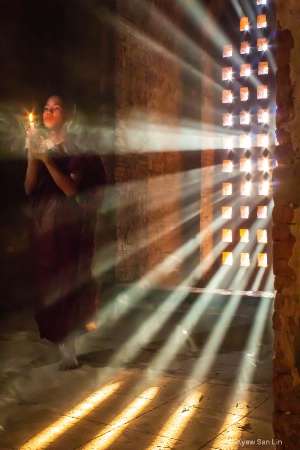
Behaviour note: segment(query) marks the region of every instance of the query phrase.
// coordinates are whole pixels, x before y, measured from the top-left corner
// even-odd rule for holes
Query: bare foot
[[[78,366],[78,362],[76,357],[75,344],[75,339],[68,339],[63,343],[59,345],[60,355],[61,355],[61,359],[59,363],[59,370],[69,370],[76,369]]]
[[[97,327],[97,325],[95,321],[92,321],[88,323],[85,326],[87,331],[94,331]]]

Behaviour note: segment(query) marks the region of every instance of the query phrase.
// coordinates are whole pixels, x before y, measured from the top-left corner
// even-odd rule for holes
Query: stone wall
[[[117,15],[114,21],[116,32],[116,180],[118,188],[119,204],[117,208],[117,243],[118,251],[116,273],[117,281],[127,282],[139,279],[158,285],[178,285],[179,281],[190,285],[197,282],[196,270],[201,258],[206,264],[200,276],[210,279],[212,262],[212,235],[209,231],[213,218],[213,206],[212,176],[214,159],[213,150],[206,149],[200,133],[215,122],[214,104],[216,91],[213,81],[216,75],[216,64],[211,53],[206,25],[212,18],[208,14],[218,17],[225,3],[215,0],[204,2],[209,10],[199,8],[197,21],[189,6],[169,0],[137,0],[117,1]],[[183,211],[189,205],[198,210],[190,221],[186,221]],[[191,136],[194,144],[198,140],[199,148],[193,148],[194,155],[190,158],[187,135]],[[199,232],[205,231],[206,236],[200,248]],[[193,270],[196,275],[192,281],[190,274]],[[206,169],[200,172],[201,165]],[[201,208],[206,214],[200,214]],[[201,124],[203,114],[205,118]]]
[[[299,375],[300,365],[300,187],[300,88],[299,80],[300,74],[300,31],[299,27],[300,13],[300,3],[296,0],[288,2],[281,0],[277,0],[276,4],[277,28],[277,48],[276,52],[277,74],[277,93],[276,97],[277,107],[276,121],[278,145],[275,150],[275,155],[279,165],[273,172],[274,191],[273,232],[274,266],[276,296],[273,324],[275,338],[274,347],[274,422],[275,438],[282,443],[277,445],[277,449],[296,450],[300,449],[300,379]]]
[[[158,284],[176,284],[179,280],[180,259],[173,254],[182,246],[180,231],[180,183],[179,124],[182,87],[178,59],[180,55],[179,38],[169,30],[179,21],[178,7],[169,1],[148,1],[118,1],[116,21],[116,164],[115,176],[118,188],[119,202],[117,210],[117,237],[118,255],[116,271],[117,280],[125,282],[141,278],[147,274],[147,282]],[[160,264],[165,264],[164,269],[159,269]]]

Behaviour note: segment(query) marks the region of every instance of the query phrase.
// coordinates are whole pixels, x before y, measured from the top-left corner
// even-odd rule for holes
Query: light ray
[[[82,448],[82,450],[104,450],[110,447],[111,445],[124,430],[129,424],[130,421],[137,417],[140,412],[153,400],[157,393],[159,388],[157,387],[150,387],[124,409],[110,424],[101,431],[92,441]]]
[[[175,440],[178,440],[191,419],[197,410],[195,406],[199,404],[199,398],[200,394],[197,390],[196,392],[190,393],[184,401],[180,405],[173,414],[169,417],[161,430],[156,434],[160,434],[159,435],[150,446],[147,447],[147,450],[153,450],[159,448],[172,448],[175,444]]]
[[[252,380],[256,368],[256,364],[258,356],[258,352],[260,349],[259,345],[261,341],[266,322],[270,313],[270,307],[273,301],[269,298],[265,298],[260,301],[259,306],[254,319],[252,328],[247,341],[246,347],[243,353],[243,357],[239,367],[238,373],[230,396],[227,400],[227,404],[229,408],[228,414],[219,430],[226,428],[231,425],[229,417],[232,414],[236,412],[236,403],[238,400],[239,408],[244,407],[243,413],[247,415],[248,413],[247,403],[250,396],[250,392],[248,388]],[[226,433],[226,437],[220,434],[213,440],[209,442],[213,444],[213,447],[221,447],[225,440],[232,439],[236,443],[241,435],[241,426],[248,418],[244,417],[239,427],[233,427],[229,437]]]
[[[122,383],[122,381],[118,381],[110,385],[107,385],[92,394],[70,411],[63,417],[52,424],[36,436],[19,448],[22,450],[40,450],[48,448],[49,443],[56,439],[68,429],[74,426],[78,425],[78,419],[82,419],[84,417],[91,411],[99,405],[117,390]]]
[[[148,344],[153,336],[160,330],[171,315],[185,299],[187,295],[187,291],[180,291],[180,287],[171,293],[152,315],[150,318],[145,321],[112,358],[112,364],[124,359],[130,361],[140,352],[142,348]],[[182,285],[188,284],[193,284],[198,274],[198,267],[196,267],[192,273],[183,281]]]

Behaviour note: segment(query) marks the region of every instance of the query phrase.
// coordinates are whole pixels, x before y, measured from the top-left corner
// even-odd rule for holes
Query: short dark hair
[[[55,94],[50,95],[48,98],[53,97],[58,97],[61,99],[64,106],[64,107],[69,114],[73,116],[76,114],[76,104],[74,100],[69,96],[55,93]]]

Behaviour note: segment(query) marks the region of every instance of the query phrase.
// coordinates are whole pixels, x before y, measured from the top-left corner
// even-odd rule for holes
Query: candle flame
[[[29,115],[29,122],[33,122],[33,115],[31,112]]]

